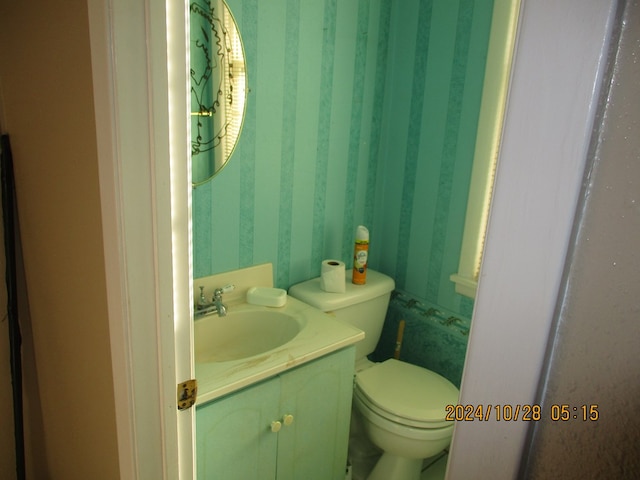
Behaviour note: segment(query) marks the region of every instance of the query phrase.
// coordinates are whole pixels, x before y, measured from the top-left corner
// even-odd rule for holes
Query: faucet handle
[[[214,294],[214,298],[221,297],[222,294],[231,292],[235,289],[235,285],[233,284],[228,284],[224,286],[216,289],[215,288]]]
[[[208,303],[204,294],[204,286],[199,286],[200,290],[200,293],[197,304],[197,309],[201,309],[205,308],[208,304]]]

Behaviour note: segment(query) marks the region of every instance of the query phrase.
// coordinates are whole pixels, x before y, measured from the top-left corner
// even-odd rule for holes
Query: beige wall
[[[86,1],[19,2],[0,0],[0,79],[3,132],[10,133],[15,165],[17,196],[32,330],[25,324],[25,353],[28,358],[31,340],[35,354],[32,363],[26,358],[25,378],[28,415],[28,470],[33,478],[97,478],[112,479],[119,477],[104,268],[87,8]],[[4,420],[10,413],[10,396],[3,345],[0,350],[3,355],[0,370],[0,414]],[[13,477],[13,446],[4,439],[0,443],[0,478]],[[0,325],[0,343],[6,344],[6,321]]]

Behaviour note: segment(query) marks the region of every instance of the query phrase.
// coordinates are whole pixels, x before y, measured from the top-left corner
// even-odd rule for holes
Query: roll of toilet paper
[[[345,263],[337,260],[328,259],[323,261],[321,265],[321,289],[327,292],[336,293],[344,293],[346,289],[345,284]]]

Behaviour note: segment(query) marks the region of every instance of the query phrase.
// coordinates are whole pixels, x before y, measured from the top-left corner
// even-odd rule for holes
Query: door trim
[[[191,316],[190,201],[188,155],[186,2],[159,3],[148,0],[103,0],[88,3],[101,200],[110,333],[121,478],[193,478],[194,466],[193,427],[194,409],[178,412],[175,391],[176,382],[193,377]]]

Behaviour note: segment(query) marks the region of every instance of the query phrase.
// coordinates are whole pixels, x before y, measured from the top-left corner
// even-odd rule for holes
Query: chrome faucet
[[[222,302],[222,295],[224,292],[224,290],[218,287],[214,292],[213,302],[217,312],[220,317],[226,316],[227,312],[226,306]]]
[[[232,291],[235,289],[235,285],[229,284],[223,287],[215,289],[213,295],[212,302],[207,302],[204,292],[204,287],[200,285],[200,295],[196,307],[195,316],[196,318],[205,316],[211,314],[216,313],[221,317],[226,316],[227,312],[227,308],[222,301],[222,295]]]

